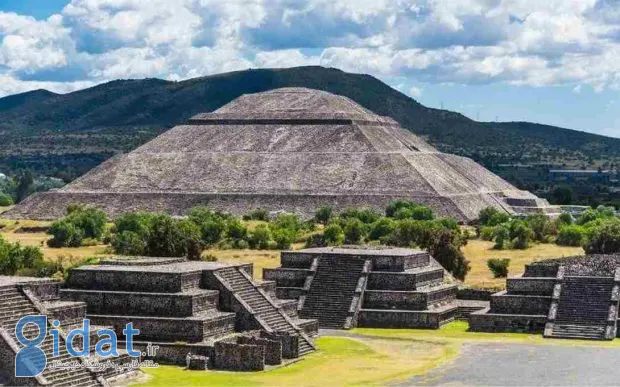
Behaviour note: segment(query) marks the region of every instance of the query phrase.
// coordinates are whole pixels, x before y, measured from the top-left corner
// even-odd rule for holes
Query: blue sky
[[[616,0],[388,0],[53,0],[0,0],[0,96],[41,88],[67,92],[115,79],[154,77],[176,80],[248,68],[293,66],[313,64],[373,75],[430,107],[443,107],[483,121],[532,121],[620,137],[620,3]]]

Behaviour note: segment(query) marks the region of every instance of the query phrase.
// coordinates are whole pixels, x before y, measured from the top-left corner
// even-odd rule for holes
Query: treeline
[[[580,214],[576,218],[566,212],[554,220],[543,214],[532,214],[522,219],[511,217],[507,214],[491,207],[485,209],[480,212],[478,232],[481,239],[495,242],[494,249],[512,248],[519,249],[525,249],[529,247],[531,242],[554,243],[564,246],[582,246],[587,254],[610,254],[620,252],[620,219],[616,216],[613,207],[600,206],[596,209],[588,209]]]
[[[76,205],[69,207],[67,216],[53,223],[48,232],[54,236],[47,242],[50,247],[77,246],[102,241],[110,244],[115,253],[126,255],[165,256],[185,256],[193,260],[199,260],[204,249],[210,248],[229,249],[289,249],[294,242],[304,242],[307,247],[368,243],[424,248],[457,278],[464,278],[469,269],[469,263],[461,252],[461,247],[467,243],[467,239],[454,219],[436,218],[432,210],[425,206],[406,201],[394,201],[381,213],[369,208],[356,208],[337,213],[327,206],[318,209],[313,219],[303,222],[295,214],[281,213],[271,220],[267,211],[258,209],[244,216],[244,220],[259,220],[260,224],[253,224],[227,213],[222,213],[203,207],[192,208],[184,219],[176,219],[166,214],[142,212],[127,213],[115,219],[111,228],[106,228],[107,218],[102,211],[93,207]]]

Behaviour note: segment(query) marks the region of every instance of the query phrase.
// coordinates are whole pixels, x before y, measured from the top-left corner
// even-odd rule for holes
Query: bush
[[[592,209],[588,209],[584,211],[577,217],[577,218],[575,223],[579,225],[584,225],[593,221],[597,220],[599,216],[598,212]]]
[[[364,224],[360,219],[356,218],[347,219],[344,225],[343,230],[346,244],[360,244],[363,239],[365,235],[365,228]]]
[[[398,200],[399,201],[394,201],[389,204],[386,209],[386,216],[398,219],[431,220],[435,218],[433,211],[429,207],[416,203],[408,201]]]
[[[333,209],[329,206],[321,206],[316,210],[314,218],[316,221],[324,225],[327,225],[331,219],[333,214]]]
[[[84,231],[68,220],[64,218],[53,223],[48,230],[48,234],[52,234],[53,238],[47,241],[48,246],[53,248],[68,247],[77,247],[81,246],[84,235]]]
[[[91,206],[75,206],[69,209],[69,214],[64,218],[68,221],[74,224],[78,228],[82,230],[85,238],[100,239],[103,235],[107,221],[107,216],[103,211]]]
[[[341,227],[337,224],[332,224],[327,226],[324,230],[323,235],[324,242],[328,245],[340,245],[344,243],[345,236],[343,231]]]
[[[356,219],[360,220],[363,224],[369,224],[374,222],[378,220],[381,216],[378,212],[371,208],[351,208],[353,209],[348,209],[339,215],[341,219],[345,220],[352,219]]]
[[[485,241],[492,241],[495,237],[498,227],[499,226],[484,226],[479,229],[480,231],[480,238]]]
[[[314,234],[312,235],[311,235],[306,239],[304,247],[307,248],[324,247],[328,246],[322,234]]]
[[[584,249],[587,254],[612,254],[620,252],[620,219],[614,218],[594,227],[588,232],[587,241],[584,246]]]
[[[201,233],[201,243],[205,246],[211,246],[220,242],[223,238],[227,231],[227,222],[233,219],[229,216],[215,212],[205,207],[196,207],[191,209],[188,215],[188,219],[198,225]]]
[[[269,249],[269,243],[272,239],[270,229],[265,225],[263,224],[256,227],[250,234],[248,241],[250,248],[255,249]]]
[[[147,256],[162,257],[181,257],[186,255],[188,251],[186,237],[179,226],[177,221],[165,214],[156,214],[151,221],[151,228],[146,242],[145,253]]]
[[[481,226],[496,226],[500,224],[508,222],[510,219],[509,215],[503,211],[501,211],[494,207],[486,207],[480,211],[478,219]]]
[[[506,278],[508,275],[508,270],[510,262],[510,259],[506,258],[494,258],[487,260],[487,265],[490,270],[493,274],[495,278]]]
[[[556,220],[556,226],[559,230],[562,226],[566,225],[570,225],[573,224],[573,218],[571,214],[567,213],[562,213]]]
[[[493,228],[495,231],[493,235],[493,239],[495,243],[493,247],[495,249],[501,250],[505,248],[506,242],[509,240],[510,236],[508,228],[502,225],[500,225]]]
[[[463,280],[470,269],[469,261],[465,257],[460,248],[463,242],[460,237],[460,233],[454,230],[450,230],[445,228],[439,228],[432,236],[427,249],[430,254],[434,258],[448,271],[458,279]]]
[[[120,233],[115,234],[112,238],[111,244],[113,249],[117,254],[126,255],[140,256],[145,254],[146,242],[144,238],[140,235],[133,231],[123,231]]]
[[[512,247],[515,249],[527,249],[532,238],[533,234],[532,230],[528,227],[526,223],[520,220],[514,220],[509,223],[509,235],[511,239],[512,243]]]
[[[544,243],[548,243],[552,235],[556,233],[555,225],[554,224],[547,215],[541,214],[534,214],[530,215],[526,218],[526,222],[531,229],[533,233],[533,239],[540,242]]]
[[[177,225],[182,236],[183,236],[185,244],[185,253],[187,256],[188,260],[197,261],[201,260],[201,256],[203,247],[201,243],[201,231],[198,225],[188,219],[182,219],[184,220],[177,221]]]
[[[560,230],[556,239],[556,244],[563,246],[581,246],[583,243],[585,235],[585,230],[582,226],[574,225],[565,225],[560,228]]]
[[[226,235],[234,241],[242,240],[246,238],[248,231],[246,226],[237,219],[232,219],[227,222],[226,229]]]
[[[27,274],[34,276],[42,276],[38,273],[47,265],[43,260],[43,255],[38,247],[29,246],[23,247],[18,243],[10,243],[6,241],[0,236],[0,275],[7,275],[12,276],[18,273],[25,273],[25,269],[29,269]]]
[[[0,192],[0,206],[10,206],[14,204],[12,197],[4,193]]]
[[[269,222],[269,213],[266,209],[258,208],[257,208],[245,216],[244,217],[245,220],[253,220]]]
[[[203,259],[204,261],[211,262],[217,262],[218,260],[218,259],[215,255],[211,254],[207,254]]]
[[[272,230],[272,237],[276,244],[276,249],[290,249],[291,245],[297,238],[297,233],[294,229],[280,228],[276,228]]]
[[[370,231],[368,236],[369,240],[378,240],[389,235],[393,233],[395,226],[395,222],[392,218],[382,217],[370,226]]]
[[[130,213],[126,213],[115,219],[113,228],[113,232],[120,234],[126,231],[135,233],[142,238],[146,239],[150,231],[152,221],[155,214],[144,212],[134,212]]]

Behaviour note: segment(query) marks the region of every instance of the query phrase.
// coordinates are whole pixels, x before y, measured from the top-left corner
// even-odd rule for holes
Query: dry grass
[[[107,245],[86,246],[74,248],[48,248],[46,242],[51,236],[45,233],[16,233],[15,231],[21,227],[28,226],[49,226],[51,222],[42,221],[24,220],[17,221],[11,220],[0,220],[0,223],[6,226],[0,230],[0,235],[6,240],[12,242],[17,242],[24,246],[36,246],[40,247],[45,259],[52,261],[56,261],[60,260],[67,265],[71,265],[77,262],[81,261],[85,258],[97,256],[107,256],[106,251]]]
[[[203,255],[210,254],[215,256],[218,258],[218,262],[235,264],[244,263],[252,263],[254,266],[254,278],[258,279],[262,279],[262,268],[275,268],[280,266],[280,251],[264,250],[251,250],[247,249],[243,250],[236,249],[228,250],[211,249],[204,252]]]
[[[470,240],[463,250],[466,257],[471,263],[471,270],[466,277],[465,284],[479,288],[486,288],[505,289],[505,279],[494,279],[486,264],[487,260],[491,258],[507,258],[511,259],[509,269],[509,276],[514,276],[522,274],[524,270],[524,265],[538,260],[584,254],[583,249],[579,247],[568,247],[558,246],[554,244],[537,244],[525,250],[496,250],[492,249],[494,243],[480,240]]]

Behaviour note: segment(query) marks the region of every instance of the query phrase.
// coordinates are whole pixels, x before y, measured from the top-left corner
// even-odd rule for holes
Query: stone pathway
[[[465,344],[462,348],[459,357],[450,363],[435,369],[422,376],[415,377],[408,381],[398,385],[409,386],[413,385],[432,386],[445,385],[510,386],[607,386],[620,384],[620,374],[617,369],[620,359],[620,348],[575,347],[551,345],[493,344]]]

